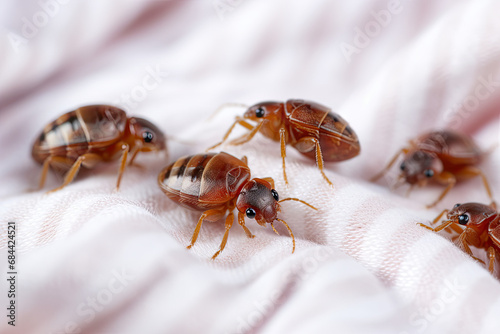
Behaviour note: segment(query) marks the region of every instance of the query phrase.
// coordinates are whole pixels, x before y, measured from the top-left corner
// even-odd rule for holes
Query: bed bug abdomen
[[[250,178],[250,171],[247,165],[240,160],[224,152],[219,153],[210,153],[194,155],[181,158],[161,171],[158,177],[158,182],[161,189],[169,198],[185,206],[198,210],[202,210],[224,206],[229,201],[237,195],[243,186]]]
[[[32,155],[35,160],[42,164],[49,155],[64,156],[71,158],[76,158],[85,152],[91,147],[98,147],[107,146],[120,139],[124,131],[127,118],[124,111],[115,107],[104,105],[95,105],[82,107],[61,116],[57,119],[46,126],[33,145]]]
[[[360,146],[358,138],[356,134],[345,120],[339,115],[327,107],[315,102],[309,101],[292,99],[286,102],[286,111],[291,126],[289,131],[296,141],[304,136],[313,136],[319,140],[324,161],[343,161],[354,157],[358,155],[360,151]],[[315,160],[316,153],[311,145],[310,150],[306,151],[300,147],[301,143],[297,141],[296,148],[303,154]]]
[[[482,151],[470,137],[464,134],[448,130],[442,130],[440,131],[435,131],[425,134],[418,138],[417,142],[417,146],[419,150],[436,153],[441,156],[442,161],[452,165],[471,164],[476,164],[480,162],[485,154]]]

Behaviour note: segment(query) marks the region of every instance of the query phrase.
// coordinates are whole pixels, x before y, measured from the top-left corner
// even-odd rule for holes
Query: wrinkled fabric
[[[490,203],[480,178],[460,182],[434,209],[425,209],[444,189],[438,185],[415,189],[406,197],[406,186],[390,191],[399,173],[396,165],[377,184],[369,181],[408,141],[431,129],[451,128],[472,136],[483,150],[491,152],[479,167],[487,175],[496,199],[500,193],[500,150],[494,147],[500,140],[500,22],[498,1],[314,1],[192,1],[47,1],[2,2],[0,16],[4,28],[0,40],[0,250],[1,275],[7,275],[7,221],[16,222],[17,272],[16,327],[6,324],[7,280],[1,279],[2,313],[0,332],[4,333],[499,333],[500,286],[497,278],[452,243],[447,233],[437,234],[419,227],[417,223],[428,224],[444,209],[463,202]],[[345,118],[360,138],[361,155],[346,162],[325,164],[325,173],[333,183],[333,189],[327,185],[314,163],[288,146],[286,162],[289,187],[283,181],[279,144],[259,135],[242,146],[223,145],[219,148],[237,157],[247,156],[253,177],[273,177],[281,198],[297,197],[319,208],[316,212],[296,202],[284,202],[279,217],[289,224],[296,238],[296,251],[292,254],[292,240],[283,225],[276,225],[280,235],[247,219],[247,226],[256,236],[250,240],[235,222],[225,249],[215,261],[209,260],[221,244],[224,222],[204,223],[195,246],[186,250],[201,212],[187,210],[170,201],[157,186],[156,176],[163,167],[184,155],[204,152],[207,147],[218,142],[243,108],[231,106],[210,117],[221,104],[232,102],[249,105],[266,100],[284,101],[290,98],[309,99],[328,106]],[[83,170],[69,186],[50,195],[44,192],[61,184],[62,178],[50,172],[44,190],[36,190],[42,168],[30,156],[32,143],[44,126],[65,112],[94,103],[113,104],[154,123],[168,135],[168,156],[142,153],[136,161],[144,167],[127,167],[118,193],[114,191],[119,163],[103,164],[91,170]],[[486,260],[485,251],[474,250],[477,257]],[[231,137],[246,133],[239,126]]]

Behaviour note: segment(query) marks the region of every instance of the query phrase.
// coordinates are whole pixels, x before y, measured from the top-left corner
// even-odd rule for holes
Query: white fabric
[[[388,188],[398,171],[396,166],[378,185],[368,181],[407,141],[430,129],[449,127],[471,134],[485,151],[499,141],[500,2],[492,0],[450,1],[266,1],[68,1],[44,0],[2,3],[1,18],[5,29],[0,40],[0,159],[1,274],[6,274],[6,221],[17,223],[18,272],[16,328],[8,325],[4,314],[0,326],[1,333],[75,333],[140,333],[498,333],[500,326],[500,284],[487,270],[452,244],[446,234],[437,235],[416,225],[430,222],[441,210],[459,202],[489,202],[479,178],[458,184],[436,209],[424,209],[443,189],[437,186],[414,190],[408,198],[403,187],[392,193]],[[200,213],[183,209],[167,199],[155,183],[159,169],[183,155],[198,153],[219,140],[241,109],[229,107],[208,121],[208,116],[224,102],[252,103],[303,97],[330,106],[345,118],[360,137],[362,152],[358,158],[325,167],[335,189],[328,188],[313,162],[289,148],[286,165],[291,187],[284,187],[278,144],[258,135],[245,146],[221,148],[238,157],[247,155],[254,177],[274,177],[280,197],[297,196],[319,208],[317,212],[293,202],[284,203],[280,217],[288,222],[297,238],[296,252],[291,255],[292,241],[284,228],[278,227],[281,237],[249,220],[247,226],[257,237],[249,240],[237,224],[233,225],[225,251],[214,262],[209,259],[218,248],[224,229],[222,223],[205,224],[193,249],[186,249]],[[119,192],[113,192],[118,164],[103,165],[91,171],[83,171],[71,185],[49,196],[43,193],[62,182],[51,173],[44,191],[29,192],[37,185],[41,169],[30,156],[32,142],[44,125],[77,106],[96,103],[119,104],[131,114],[146,117],[178,141],[169,140],[169,161],[160,155],[141,155],[138,160],[147,169],[127,168]],[[481,165],[496,195],[500,195],[500,150],[496,149]],[[1,279],[2,305],[7,305],[7,283]],[[366,28],[372,37],[363,37]]]

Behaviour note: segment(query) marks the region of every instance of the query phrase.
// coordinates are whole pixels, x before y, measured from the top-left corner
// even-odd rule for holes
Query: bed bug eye
[[[458,203],[454,205],[454,208],[457,208],[462,204]]]
[[[469,216],[464,214],[463,214],[459,216],[458,215],[459,224],[464,225],[466,225],[469,221]]]
[[[153,133],[149,132],[150,131],[145,131],[143,134],[143,136],[144,142],[149,143],[153,140]]]
[[[424,171],[424,175],[429,178],[433,176],[434,176],[434,171],[432,169],[428,169]]]
[[[262,107],[258,107],[255,111],[256,115],[256,117],[260,118],[264,116],[265,112],[263,108]]]
[[[403,172],[406,168],[406,166],[405,162],[402,162],[400,166],[400,168]]]
[[[279,195],[277,191],[273,189],[271,191],[273,198],[277,201],[279,201]]]
[[[249,207],[246,211],[246,216],[251,219],[255,218],[256,214],[256,211],[254,209],[250,208]]]

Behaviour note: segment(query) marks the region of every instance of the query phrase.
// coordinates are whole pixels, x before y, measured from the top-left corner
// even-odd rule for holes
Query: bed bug
[[[284,103],[280,102],[264,102],[256,104],[247,109],[242,118],[237,116],[235,121],[225,134],[221,142],[211,147],[207,151],[211,150],[225,142],[236,125],[239,124],[251,131],[229,143],[233,145],[240,145],[249,141],[259,132],[272,140],[280,142],[284,181],[288,184],[285,167],[286,145],[290,144],[302,154],[311,159],[316,159],[317,165],[324,179],[332,186],[331,182],[325,174],[323,170],[324,161],[331,162],[338,162],[352,158],[360,153],[360,145],[357,136],[346,121],[336,113],[332,112],[330,108],[314,102],[294,99],[290,99]],[[247,122],[247,120],[258,122],[255,126]]]
[[[411,185],[425,186],[427,182],[432,180],[445,185],[446,187],[435,201],[427,207],[432,207],[439,203],[458,181],[478,176],[482,178],[488,196],[493,201],[492,193],[486,177],[477,166],[483,159],[486,154],[478,147],[470,137],[463,134],[448,130],[429,132],[411,141],[409,146],[402,149],[395,155],[384,169],[378,174],[371,179],[375,181],[387,172],[396,161],[401,154],[404,154],[404,158],[400,166],[401,171],[398,182],[405,182]]]
[[[436,224],[445,213],[447,218],[443,223],[435,228],[432,228],[420,223],[419,225],[435,232],[438,232],[449,227],[460,234],[456,241],[458,246],[476,260],[484,263],[483,261],[473,256],[470,246],[486,250],[488,254],[489,264],[488,269],[492,274],[494,271],[494,265],[496,254],[500,249],[500,214],[497,210],[496,203],[494,202],[488,206],[478,203],[473,203],[457,204],[450,210],[444,210],[431,224]]]
[[[82,107],[64,114],[46,126],[33,145],[32,152],[33,158],[43,166],[39,184],[39,188],[43,187],[49,167],[61,172],[66,172],[63,184],[50,192],[60,190],[71,182],[79,171],[80,165],[90,169],[101,162],[107,162],[121,158],[116,186],[118,190],[126,164],[127,156],[132,155],[128,164],[131,164],[139,152],[166,150],[165,136],[155,125],[145,119],[134,117],[128,117],[122,109],[106,105],[91,105]]]
[[[255,219],[259,225],[264,226],[268,222],[274,231],[278,233],[273,225],[274,221],[279,221],[286,227],[293,241],[293,253],[295,249],[295,239],[292,231],[288,224],[276,216],[281,209],[280,203],[285,201],[292,200],[300,202],[316,210],[313,206],[296,198],[287,198],[279,200],[278,192],[274,188],[274,180],[270,178],[252,178],[246,157],[239,159],[225,152],[194,155],[183,157],[163,169],[158,176],[158,183],[162,191],[173,201],[185,207],[203,212],[196,226],[188,249],[195,245],[203,221],[217,221],[221,219],[229,212],[225,220],[225,232],[218,251],[212,256],[213,260],[222,252],[226,244],[229,231],[232,226],[234,218],[234,208],[238,210],[237,218],[239,224],[250,239],[255,237],[245,225],[245,216],[251,219]]]

